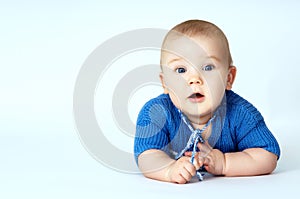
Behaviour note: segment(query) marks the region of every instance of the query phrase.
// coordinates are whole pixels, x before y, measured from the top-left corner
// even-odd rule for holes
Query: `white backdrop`
[[[298,102],[300,86],[299,76],[300,72],[300,42],[299,1],[294,0],[282,1],[215,1],[132,1],[59,1],[13,0],[0,3],[0,90],[1,94],[0,107],[0,198],[104,198],[111,198],[132,196],[165,198],[168,193],[180,198],[192,193],[214,198],[219,194],[234,198],[249,192],[245,197],[250,197],[269,194],[273,197],[284,197],[286,193],[297,194],[296,181],[299,177],[300,162],[298,152],[300,148],[297,142],[300,137],[298,124],[300,107]],[[228,37],[234,62],[238,69],[237,77],[233,90],[253,103],[263,115],[269,127],[278,139],[282,149],[282,156],[274,175],[250,178],[211,178],[201,183],[194,183],[180,186],[148,180],[139,175],[119,173],[106,167],[91,157],[82,145],[78,136],[73,117],[73,92],[76,79],[82,65],[91,52],[105,41],[123,32],[141,28],[157,28],[168,29],[185,20],[195,18],[211,21],[220,27]],[[149,97],[154,97],[162,91],[158,85],[138,90],[134,93],[128,106],[128,111],[133,122],[140,107]],[[98,101],[102,99],[96,94],[95,110],[100,118],[102,113],[107,115],[106,127],[114,132],[118,131],[111,116],[111,110]],[[128,57],[126,61],[132,68],[136,65],[158,63],[158,53]],[[107,135],[112,143],[116,143],[121,149],[130,151],[132,146],[132,138],[119,134]],[[102,81],[112,79],[116,80],[127,72],[116,70],[118,63],[108,72]],[[101,90],[101,85],[96,93],[106,93],[114,87],[105,86],[106,91]],[[279,188],[286,191],[277,192]]]

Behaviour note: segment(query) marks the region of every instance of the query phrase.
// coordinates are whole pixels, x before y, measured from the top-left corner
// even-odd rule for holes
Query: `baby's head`
[[[231,89],[236,73],[236,69],[232,64],[232,60],[227,39],[223,32],[215,25],[209,22],[198,20],[190,20],[177,25],[168,32],[162,45],[161,56],[161,65],[162,71],[160,76],[165,93],[169,94],[171,99],[175,106],[183,111],[189,118],[192,122],[200,124],[204,123],[210,118],[212,114],[222,101],[226,89]]]
[[[232,59],[227,38],[226,37],[222,30],[214,24],[206,21],[200,20],[189,20],[184,22],[177,25],[171,29],[165,37],[162,47],[161,62],[163,62],[164,57],[165,47],[169,46],[169,43],[177,37],[184,36],[182,37],[187,37],[191,39],[195,39],[201,37],[205,39],[205,37],[208,39],[218,40],[222,43],[224,52],[227,57],[229,66],[232,65]]]

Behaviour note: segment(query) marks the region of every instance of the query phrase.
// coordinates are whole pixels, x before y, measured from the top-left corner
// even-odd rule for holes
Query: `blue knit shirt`
[[[232,91],[226,91],[223,102],[215,112],[216,118],[212,124],[212,131],[208,141],[213,148],[218,149],[224,153],[242,151],[249,148],[262,148],[277,155],[279,159],[280,153],[280,149],[278,143],[275,138],[267,127],[262,116],[256,108],[246,100],[241,97]],[[178,111],[167,94],[162,94],[157,97],[147,102],[141,110],[138,116],[136,127],[136,132],[134,144],[134,151],[136,162],[139,155],[145,151],[151,149],[158,149],[164,151],[172,158],[173,158],[185,148],[191,133],[187,126],[182,120]]]

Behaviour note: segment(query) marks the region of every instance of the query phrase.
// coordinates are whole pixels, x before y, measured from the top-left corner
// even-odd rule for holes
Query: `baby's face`
[[[173,39],[165,45],[161,60],[162,68],[161,78],[165,93],[169,94],[171,99],[175,106],[181,110],[195,123],[206,123],[223,98],[225,89],[231,89],[231,83],[227,83],[231,78],[231,69],[229,66],[228,55],[224,42],[217,40],[213,40],[207,37],[195,37],[191,38],[181,36]]]

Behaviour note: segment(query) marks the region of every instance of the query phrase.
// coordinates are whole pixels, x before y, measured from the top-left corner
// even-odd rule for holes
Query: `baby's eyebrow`
[[[169,64],[177,61],[181,61],[183,59],[181,58],[175,58],[171,60],[167,63]]]
[[[209,59],[214,59],[219,62],[221,62],[221,60],[217,57],[213,55],[205,57]]]
[[[207,59],[213,59],[217,61],[217,62],[221,62],[221,59],[216,56],[212,55],[210,56],[204,57]],[[167,63],[168,65],[172,63],[177,61],[181,61],[185,59],[181,58],[175,58],[173,59],[172,59]]]

